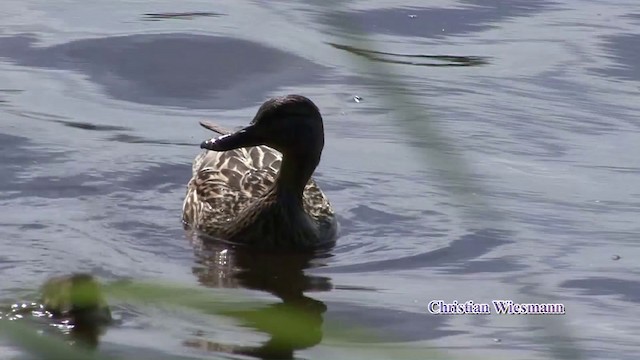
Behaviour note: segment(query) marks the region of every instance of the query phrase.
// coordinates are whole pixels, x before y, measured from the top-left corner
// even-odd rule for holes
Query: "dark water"
[[[638,351],[640,284],[637,279],[640,150],[640,6],[634,1],[438,1],[425,7],[423,2],[354,2],[348,10],[294,2],[99,2],[7,1],[0,12],[0,298],[8,304],[24,297],[50,276],[82,271],[104,280],[149,279],[228,290],[235,294],[265,301],[266,306],[240,315],[246,326],[224,320],[208,321],[152,307],[123,306],[112,309],[120,321],[101,338],[101,351],[107,354],[163,358],[171,355],[214,358],[229,352],[254,355],[321,359],[343,354],[322,340],[324,324],[351,324],[374,330],[368,348],[382,343],[409,349],[435,348],[456,357],[527,359],[550,358],[553,340],[570,333],[585,359],[635,359]],[[253,256],[190,241],[179,223],[182,200],[198,145],[209,134],[197,126],[198,119],[211,119],[230,128],[247,123],[265,97],[296,92],[314,99],[325,117],[326,147],[316,177],[340,215],[341,233],[337,247],[325,258]],[[404,104],[390,102],[380,83],[381,75],[362,63],[370,60],[396,74],[423,113],[435,122],[467,166],[468,178],[480,185],[481,191],[460,195],[458,182],[442,180],[449,164],[428,162],[430,134],[411,132],[400,119]],[[485,302],[495,299],[566,304],[566,316],[430,316],[427,303],[434,299]],[[311,317],[308,333],[284,351],[280,333],[250,319],[286,307],[301,309]],[[354,43],[341,26],[345,21],[364,30],[377,46],[373,51]],[[9,343],[0,350],[15,355]]]

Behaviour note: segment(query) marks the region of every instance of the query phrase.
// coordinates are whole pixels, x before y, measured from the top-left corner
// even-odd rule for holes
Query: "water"
[[[375,330],[372,343],[391,343],[404,348],[433,347],[457,357],[526,359],[549,358],[557,336],[571,333],[585,358],[636,359],[640,293],[636,220],[640,208],[639,161],[640,77],[640,8],[635,1],[440,1],[434,2],[356,1],[341,16],[327,5],[292,2],[100,2],[4,1],[0,15],[0,213],[0,297],[6,304],[21,298],[51,276],[84,270],[102,279],[157,279],[190,285],[233,288],[237,293],[267,302],[267,310],[288,304],[303,307],[316,316],[306,343],[294,344],[292,351],[299,358],[321,359],[332,355],[331,345],[323,344],[320,324],[353,324]],[[211,134],[196,126],[199,119],[210,119],[230,128],[248,123],[265,97],[296,92],[314,99],[325,117],[326,146],[316,177],[340,215],[341,235],[329,258],[251,258],[191,243],[179,224],[181,205],[197,145]],[[221,356],[232,344],[258,355],[269,353],[269,329],[253,330],[226,322],[202,323],[199,319],[158,309],[127,307],[113,309],[121,321],[101,338],[101,352],[114,355],[161,357],[177,354],[191,358]],[[442,181],[449,164],[430,161],[427,135],[408,130],[398,112],[405,104],[389,102],[377,73],[363,63],[368,57],[394,74],[465,161],[472,181],[482,189],[460,195],[461,183]],[[495,299],[566,304],[566,316],[430,316],[427,303],[434,299],[485,302]],[[375,53],[354,45],[338,24],[346,19],[361,28],[376,43]]]

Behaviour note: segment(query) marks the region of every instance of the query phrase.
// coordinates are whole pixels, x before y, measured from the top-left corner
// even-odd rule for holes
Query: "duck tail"
[[[225,128],[211,122],[203,120],[199,122],[201,126],[207,129],[222,135],[225,135],[231,133],[232,131],[225,129]]]

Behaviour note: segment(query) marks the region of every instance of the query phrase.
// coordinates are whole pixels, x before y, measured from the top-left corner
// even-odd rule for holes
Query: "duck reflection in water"
[[[322,339],[323,314],[327,311],[326,305],[321,301],[305,296],[305,292],[331,291],[332,287],[330,278],[305,274],[305,269],[321,267],[330,255],[319,253],[266,253],[244,248],[234,248],[226,244],[213,242],[207,238],[193,234],[192,241],[195,251],[197,265],[192,270],[201,284],[208,287],[225,288],[243,288],[269,292],[283,301],[253,310],[241,310],[225,314],[241,321],[243,325],[268,334],[271,338],[260,346],[237,346],[206,341],[189,341],[186,345],[205,349],[211,351],[247,355],[265,359],[293,359],[295,351],[316,346]],[[279,322],[279,318],[286,319],[296,318],[295,326],[291,329],[285,321]]]

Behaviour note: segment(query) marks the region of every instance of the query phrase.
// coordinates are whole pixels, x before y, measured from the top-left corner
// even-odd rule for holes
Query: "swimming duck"
[[[296,250],[313,249],[332,244],[335,240],[337,228],[334,212],[327,198],[311,177],[319,162],[324,144],[323,120],[318,108],[310,99],[299,95],[288,95],[267,100],[258,110],[249,126],[232,133],[212,123],[201,122],[201,126],[223,135],[202,142],[201,147],[206,150],[196,157],[183,206],[183,222],[187,226],[216,238],[259,249],[284,250]]]

